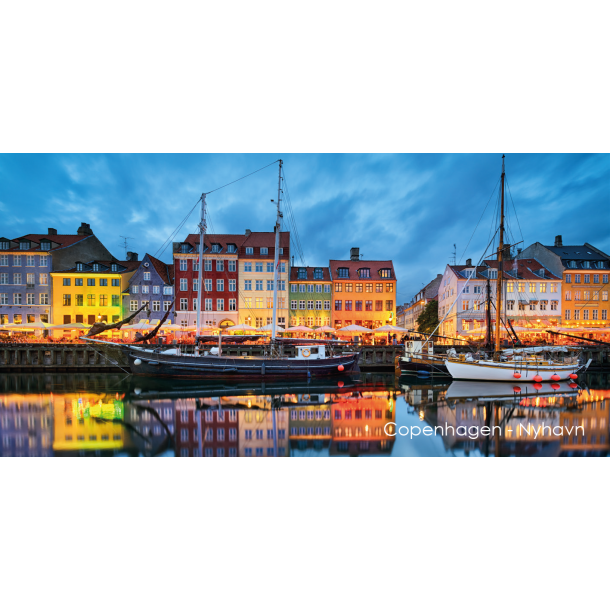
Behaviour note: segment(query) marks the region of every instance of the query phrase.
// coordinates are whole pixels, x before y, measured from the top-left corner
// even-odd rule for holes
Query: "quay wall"
[[[73,371],[96,372],[128,370],[128,363],[124,354],[120,353],[120,357],[115,362],[92,345],[68,344],[35,344],[0,344],[0,373],[17,372]],[[404,349],[402,345],[396,346],[364,346],[360,360],[361,371],[394,371],[396,358],[404,354]],[[610,348],[600,347],[584,348],[583,354],[584,360],[593,359],[589,369],[610,370]],[[223,345],[223,354],[229,356],[247,355],[252,356],[264,356],[264,345]],[[285,356],[294,356],[294,346],[285,346]],[[450,346],[435,346],[435,353],[445,353]],[[463,346],[454,346],[458,352],[470,351]],[[193,352],[194,346],[187,345],[185,350]]]

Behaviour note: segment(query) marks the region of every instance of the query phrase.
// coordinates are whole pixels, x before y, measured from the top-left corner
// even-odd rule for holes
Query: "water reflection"
[[[436,381],[423,378],[365,374],[341,380],[230,384],[223,382],[180,382],[140,379],[112,374],[86,375],[0,375],[0,456],[117,456],[246,457],[466,455],[483,456],[607,455],[610,450],[609,418],[610,384],[607,374],[595,374],[586,378],[582,386],[563,384],[523,385]]]

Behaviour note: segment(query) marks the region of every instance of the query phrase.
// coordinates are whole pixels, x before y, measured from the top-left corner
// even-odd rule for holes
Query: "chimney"
[[[504,245],[503,258],[505,260],[512,260],[513,256],[511,252],[511,244],[506,244]]]
[[[562,241],[562,237],[561,235],[557,235],[555,238],[555,241],[554,246],[557,247],[563,247]]]
[[[48,235],[57,235],[57,230],[53,228],[48,228]]]
[[[245,231],[245,235],[246,237],[250,235],[251,234],[251,230],[250,229],[246,229]]]
[[[79,235],[93,235],[93,233],[91,229],[89,224],[87,223],[82,222],[80,227],[78,228],[77,233]]]
[[[350,249],[350,260],[352,261],[356,261],[360,260],[359,249],[360,248],[355,247]]]
[[[466,266],[472,266],[472,259],[470,258],[469,257],[466,261]]]
[[[138,261],[138,253],[131,252],[127,252],[127,261]]]

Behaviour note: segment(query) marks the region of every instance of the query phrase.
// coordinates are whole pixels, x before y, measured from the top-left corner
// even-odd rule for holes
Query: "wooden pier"
[[[47,371],[68,372],[96,372],[128,370],[127,358],[121,352],[116,364],[108,359],[101,350],[90,344],[35,344],[0,344],[0,373],[15,372],[43,372]],[[362,371],[379,372],[394,372],[396,358],[404,353],[403,345],[396,346],[364,346],[359,365]],[[610,349],[603,347],[592,347],[583,349],[583,357],[585,361],[592,359],[590,370],[610,370]],[[236,355],[263,356],[265,347],[261,345],[223,345],[223,354],[230,356]],[[463,346],[442,346],[435,346],[435,353],[445,353],[449,347],[454,347],[459,352],[469,351]],[[286,356],[294,356],[294,346],[285,346]],[[189,344],[186,348],[187,353],[195,348]],[[354,348],[343,348],[348,351]]]

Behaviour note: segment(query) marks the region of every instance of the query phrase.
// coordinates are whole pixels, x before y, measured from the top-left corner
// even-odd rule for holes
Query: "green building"
[[[289,326],[303,325],[311,328],[331,325],[331,316],[332,284],[328,267],[296,267],[292,266],[290,274],[289,295]]]

